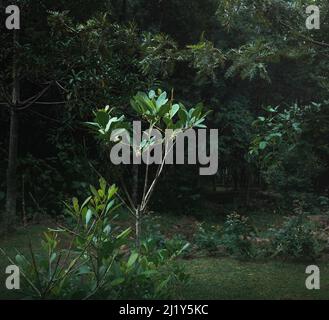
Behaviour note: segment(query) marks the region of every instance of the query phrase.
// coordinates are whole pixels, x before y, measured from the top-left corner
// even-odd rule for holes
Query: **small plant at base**
[[[251,240],[253,236],[252,232],[252,228],[247,217],[242,216],[236,213],[231,213],[233,214],[228,215],[223,227],[223,235],[222,242],[225,247],[229,253],[235,255],[243,257],[249,257],[253,256],[252,244]]]
[[[220,231],[218,227],[214,226],[208,227],[203,223],[201,224],[200,224],[196,233],[194,237],[194,241],[197,247],[202,250],[205,250],[211,254],[217,251],[218,247],[221,243],[220,235]]]

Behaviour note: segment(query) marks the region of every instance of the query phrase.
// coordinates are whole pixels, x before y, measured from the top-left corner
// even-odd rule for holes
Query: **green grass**
[[[5,238],[0,238],[0,248],[4,250],[8,256],[14,260],[18,250],[26,254],[29,252],[29,246],[30,240],[34,249],[40,247],[40,241],[42,234],[46,229],[44,226],[30,226],[32,227],[21,229],[14,234],[9,236]],[[11,264],[7,257],[0,253],[0,299],[10,299],[19,296],[19,292],[11,291],[6,290],[5,285],[5,281],[6,277],[5,270],[7,266]]]
[[[202,258],[184,262],[191,276],[190,283],[186,286],[184,298],[189,299],[223,300],[236,299],[272,299],[276,300],[283,299],[329,299],[329,266],[326,264],[319,264],[321,272],[321,289],[316,291],[311,291],[306,289],[305,284],[306,277],[305,270],[308,263],[297,263],[272,261],[268,262],[251,262],[239,261],[228,258]]]
[[[225,300],[230,299],[329,299],[329,267],[324,263],[319,264],[321,271],[321,290],[317,291],[310,291],[306,289],[305,284],[306,277],[305,270],[308,263],[297,263],[277,261],[259,262],[250,262],[240,261],[229,258],[197,258],[189,260],[181,260],[190,275],[190,280],[184,289],[182,296],[186,299],[198,299],[202,300],[221,299]],[[47,228],[40,226],[33,226],[26,229],[22,229],[15,234],[5,239],[0,239],[0,247],[13,257],[16,255],[16,248],[24,252],[28,252],[29,239],[32,239],[33,247],[38,248],[40,241],[41,234]],[[5,267],[10,264],[6,258],[0,255],[0,299],[10,299],[18,297],[17,293],[11,292],[5,289]]]

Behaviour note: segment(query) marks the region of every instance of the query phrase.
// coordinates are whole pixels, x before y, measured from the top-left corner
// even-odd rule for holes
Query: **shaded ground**
[[[9,256],[14,259],[17,253],[17,250],[27,253],[29,249],[30,240],[33,247],[37,249],[40,245],[40,241],[43,233],[46,229],[46,226],[31,226],[27,228],[22,229],[18,231],[13,235],[0,239],[0,248],[4,250],[7,254]],[[11,291],[6,290],[5,285],[5,281],[6,277],[5,270],[7,266],[11,264],[5,256],[0,252],[0,299],[4,299],[13,298],[19,296],[19,292]]]
[[[241,262],[228,258],[201,258],[184,262],[191,276],[190,284],[186,288],[185,299],[218,299],[222,300],[233,299],[323,299],[329,299],[329,267],[327,263],[319,264],[321,272],[321,289],[317,291],[311,291],[306,289],[305,282],[307,276],[305,271],[307,264],[303,263],[273,262]]]
[[[190,275],[190,281],[184,289],[183,297],[187,299],[202,299],[206,300],[215,299],[329,299],[329,266],[325,263],[320,263],[321,275],[321,290],[317,291],[310,291],[306,289],[305,284],[306,277],[305,270],[308,263],[296,263],[276,261],[264,262],[251,262],[239,261],[227,257],[223,258],[198,258],[182,261]],[[27,252],[29,242],[31,238],[33,245],[36,249],[39,244],[41,235],[46,228],[42,226],[32,226],[21,230],[15,234],[5,239],[0,239],[0,247],[4,249],[9,255],[15,256],[16,252],[15,248]],[[0,299],[5,299],[19,297],[19,293],[8,292],[5,288],[5,268],[9,263],[6,258],[0,255]],[[183,225],[182,221],[177,225]]]

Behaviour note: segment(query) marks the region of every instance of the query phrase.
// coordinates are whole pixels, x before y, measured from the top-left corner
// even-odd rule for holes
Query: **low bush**
[[[323,248],[323,242],[317,237],[316,226],[313,222],[309,221],[305,215],[301,214],[300,215],[288,218],[280,229],[272,229],[272,243],[274,255],[278,255],[298,259],[302,259],[311,260],[319,256]]]
[[[71,219],[68,227],[62,226],[55,230],[49,230],[42,241],[41,248],[37,255],[30,247],[30,257],[21,253],[17,254],[15,263],[19,266],[25,281],[22,285],[24,298],[42,299],[147,299],[170,298],[176,286],[187,279],[183,270],[175,265],[174,260],[189,246],[186,244],[168,241],[164,241],[161,248],[150,245],[151,241],[144,241],[141,250],[137,252],[130,236],[131,228],[123,229],[115,226],[115,220],[117,211],[120,206],[116,196],[118,189],[114,186],[109,186],[101,178],[99,190],[91,186],[91,195],[80,205],[78,199],[74,198],[71,205],[67,205],[67,211]]]
[[[240,215],[236,213],[231,213],[233,214],[228,215],[223,227],[223,233],[222,242],[229,254],[236,256],[248,258],[254,255],[252,242],[253,234],[253,229],[249,222],[248,218]]]
[[[197,248],[201,250],[207,251],[208,253],[213,254],[218,250],[218,248],[221,244],[221,238],[220,231],[218,226],[210,226],[210,227],[203,223],[198,226],[198,230],[194,236],[194,242]]]

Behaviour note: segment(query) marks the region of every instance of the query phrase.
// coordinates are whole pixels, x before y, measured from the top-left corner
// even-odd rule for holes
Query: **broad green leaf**
[[[125,279],[123,278],[118,278],[114,280],[110,283],[110,286],[114,286],[113,287],[121,284],[125,282]]]
[[[127,229],[121,233],[121,234],[116,237],[116,239],[125,239],[129,236],[131,232],[131,228],[129,228]]]
[[[260,150],[264,150],[267,146],[267,142],[266,141],[262,141],[261,143],[260,141],[259,148]]]
[[[164,105],[168,102],[167,95],[166,91],[165,93],[164,91],[158,98],[156,102],[156,105],[158,110]]]
[[[99,197],[98,193],[94,186],[90,185],[90,189],[93,195],[97,198]]]
[[[86,215],[86,219],[85,217],[86,221],[86,225],[88,225],[92,217],[93,213],[91,209],[88,209]]]
[[[17,254],[15,258],[16,262],[21,265],[22,264],[25,262],[24,256],[20,254]]]
[[[57,255],[54,251],[51,256],[49,261],[51,265],[53,262],[54,262],[57,256]]]
[[[111,231],[112,230],[111,225],[107,225],[104,229],[103,231],[106,235],[110,235]]]
[[[117,185],[113,185],[109,188],[108,195],[108,199],[110,199],[117,193],[118,189],[116,186]]]
[[[171,107],[173,108],[170,110],[170,115],[171,119],[176,115],[180,108],[181,107],[177,104],[175,104]]]
[[[115,200],[110,201],[108,204],[107,204],[105,212],[106,212],[106,215],[109,211],[113,206],[115,202]]]
[[[101,199],[103,198],[105,194],[103,190],[101,188],[100,190],[99,188],[98,193]]]
[[[192,117],[196,117],[194,118],[199,119],[201,116],[203,108],[203,104],[201,103],[200,103],[196,105],[194,110],[191,116]]]
[[[108,123],[110,119],[110,117],[108,113],[104,111],[98,111],[96,114],[96,119],[99,124],[102,128],[105,128]]]
[[[178,253],[177,255],[180,255],[186,250],[190,247],[190,243],[186,243],[183,247]]]
[[[139,254],[135,252],[133,253],[132,253],[127,263],[127,267],[129,268],[133,266],[137,260],[139,256]]]
[[[186,122],[188,119],[188,114],[185,109],[186,108],[182,108],[182,105],[180,105],[180,109],[178,111],[178,115],[179,119],[185,123],[186,123]]]
[[[132,100],[131,98],[130,103],[133,108],[138,114],[142,114],[143,112],[143,111],[140,105],[133,99]]]
[[[82,210],[88,203],[89,205],[89,203],[92,198],[92,196],[91,196],[87,198],[82,205],[81,208]]]
[[[99,181],[100,186],[102,191],[105,193],[107,184],[105,179],[104,178],[100,178]]]
[[[159,117],[162,117],[169,113],[170,109],[170,105],[168,104],[165,105],[161,107],[159,112],[158,113]]]
[[[79,208],[79,204],[78,199],[74,197],[72,200],[73,204],[73,208],[76,213],[79,213],[80,209]]]

